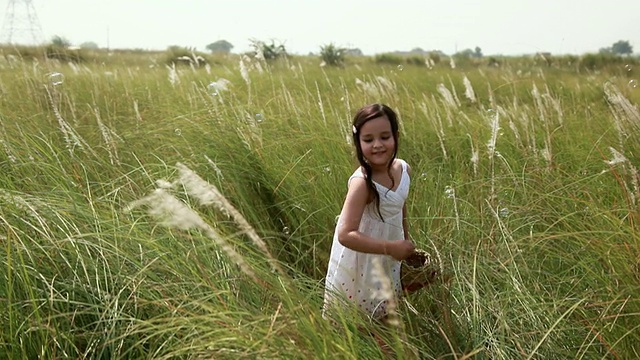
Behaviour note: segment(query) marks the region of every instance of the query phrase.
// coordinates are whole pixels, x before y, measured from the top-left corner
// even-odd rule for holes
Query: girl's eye
[[[370,139],[364,139],[362,140],[366,143],[370,143],[374,140]]]
[[[390,136],[385,136],[387,137],[382,137],[382,140],[386,140],[390,139]]]

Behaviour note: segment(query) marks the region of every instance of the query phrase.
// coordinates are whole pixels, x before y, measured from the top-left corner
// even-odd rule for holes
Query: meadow
[[[316,57],[293,56],[272,62],[236,55],[209,59],[207,66],[187,62],[167,66],[160,53],[105,53],[80,63],[6,55],[0,56],[0,358],[369,359],[385,358],[375,340],[357,329],[378,330],[373,323],[346,313],[337,327],[321,319],[323,284],[336,217],[342,206],[348,179],[356,165],[350,140],[351,116],[364,104],[382,101],[398,111],[401,125],[399,156],[413,167],[408,206],[411,239],[436,257],[450,279],[406,296],[396,305],[402,325],[381,334],[401,359],[640,359],[640,180],[638,172],[640,117],[640,62],[631,58],[589,69],[573,58],[551,62],[525,57],[477,63],[448,61],[395,65],[355,57],[340,67],[322,66]]]

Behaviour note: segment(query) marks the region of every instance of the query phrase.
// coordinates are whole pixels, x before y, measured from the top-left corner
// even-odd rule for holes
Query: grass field
[[[640,357],[640,179],[638,175],[640,116],[640,63],[632,59],[590,70],[568,60],[549,63],[526,58],[501,59],[491,65],[443,61],[432,66],[379,64],[367,58],[352,60],[343,67],[321,67],[317,57],[292,57],[268,63],[233,55],[210,62],[210,67],[166,66],[158,53],[103,54],[81,64],[7,56],[0,57],[0,329],[0,358],[371,359],[384,358],[374,339],[363,335],[357,328],[375,329],[365,320],[346,316],[336,329],[321,318],[323,282],[336,218],[345,195],[347,179],[356,165],[348,135],[354,110],[367,103],[382,101],[398,111],[401,124],[399,156],[411,164],[413,175],[408,203],[410,232],[416,244],[439,258],[452,280],[411,294],[398,303],[402,326],[383,335],[402,359],[630,359]]]

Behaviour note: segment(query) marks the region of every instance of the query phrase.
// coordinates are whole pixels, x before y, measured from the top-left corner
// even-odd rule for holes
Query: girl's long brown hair
[[[373,182],[372,175],[372,169],[364,157],[360,142],[360,129],[368,121],[384,116],[389,120],[391,127],[392,134],[395,144],[391,160],[389,163],[387,170],[392,182],[391,190],[395,185],[395,180],[391,173],[391,166],[397,154],[398,144],[398,122],[396,113],[391,108],[384,104],[376,104],[367,105],[358,110],[353,120],[353,141],[356,148],[356,153],[358,161],[365,172],[365,179],[367,187],[374,198],[379,217],[384,221],[380,209],[380,196]]]

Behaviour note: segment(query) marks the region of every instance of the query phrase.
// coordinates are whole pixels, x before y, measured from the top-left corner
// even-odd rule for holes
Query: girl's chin
[[[371,166],[376,167],[387,167],[390,161],[390,159],[379,159],[373,158],[372,161],[369,162]]]

